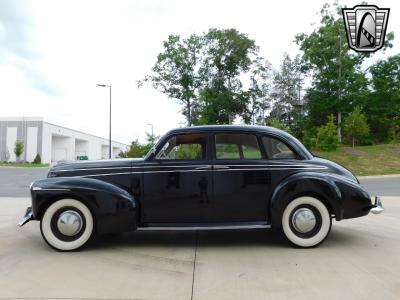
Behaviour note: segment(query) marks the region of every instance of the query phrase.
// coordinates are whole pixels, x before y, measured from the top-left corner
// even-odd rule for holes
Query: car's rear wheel
[[[62,251],[71,251],[79,249],[87,243],[93,234],[94,223],[92,214],[86,205],[80,201],[73,199],[61,199],[51,204],[47,209],[44,214],[40,224],[42,235],[47,244],[56,249]]]
[[[312,197],[304,196],[305,197],[300,197],[293,200],[286,206],[282,216],[282,226],[283,232],[289,241],[296,246],[304,248],[308,248],[317,246],[323,242],[330,232],[332,221],[330,213],[324,203],[317,199]]]

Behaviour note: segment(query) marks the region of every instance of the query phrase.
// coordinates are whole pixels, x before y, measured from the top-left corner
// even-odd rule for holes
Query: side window
[[[261,153],[256,136],[251,134],[215,134],[216,158],[219,159],[262,159]]]
[[[286,144],[278,139],[271,137],[263,136],[262,141],[263,145],[267,154],[268,159],[297,159],[297,157],[296,153],[291,150]]]
[[[156,155],[156,159],[175,160],[201,160],[206,159],[207,138],[207,134],[183,134],[181,135],[177,135],[170,138],[158,152]]]

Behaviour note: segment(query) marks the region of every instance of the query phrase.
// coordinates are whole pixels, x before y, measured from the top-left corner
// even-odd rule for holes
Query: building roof
[[[34,121],[36,122],[40,122],[68,130],[78,133],[97,138],[104,140],[108,140],[108,138],[101,137],[93,134],[88,133],[78,130],[59,125],[52,123],[44,121],[44,117],[0,117],[0,122],[30,122]],[[126,144],[118,141],[112,140],[113,143],[117,143],[128,147],[130,146]]]

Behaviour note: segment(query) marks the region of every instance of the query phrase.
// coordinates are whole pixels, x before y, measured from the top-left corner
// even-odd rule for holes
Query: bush
[[[32,163],[35,164],[41,164],[41,158],[40,154],[37,154],[34,159]]]
[[[314,129],[313,127],[313,129],[305,131],[303,136],[302,141],[306,148],[311,149],[315,149],[317,146],[317,129]]]
[[[365,114],[362,111],[362,107],[358,106],[354,108],[354,109],[344,121],[343,127],[346,140],[351,142],[353,149],[356,143],[364,145],[370,143],[369,134],[370,131]]]
[[[24,151],[24,145],[23,141],[21,141],[17,140],[15,143],[14,150],[15,156],[16,154],[17,162]]]
[[[328,118],[328,123],[327,121],[326,125],[322,126],[318,129],[316,143],[317,149],[325,151],[333,151],[337,149],[339,145],[337,133],[337,129],[334,121],[334,117],[335,116],[331,115]]]

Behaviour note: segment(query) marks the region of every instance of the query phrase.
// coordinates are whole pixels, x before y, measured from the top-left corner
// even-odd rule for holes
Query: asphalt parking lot
[[[383,197],[385,213],[334,223],[330,236],[320,247],[313,249],[298,249],[290,247],[280,236],[272,231],[256,230],[230,231],[174,232],[134,232],[111,237],[103,237],[92,242],[82,251],[71,253],[61,253],[50,249],[40,236],[39,222],[31,222],[20,229],[16,224],[31,200],[26,197],[0,197],[0,299],[240,299],[374,299],[399,299],[400,289],[400,192],[398,196]]]

